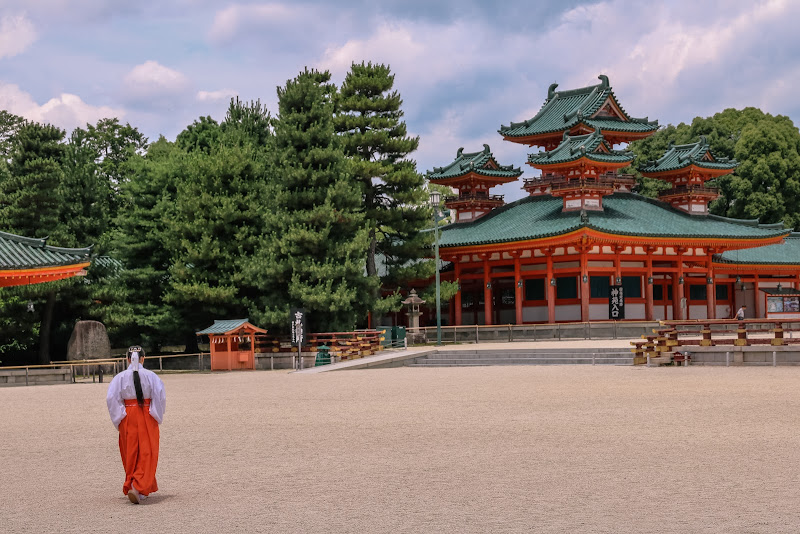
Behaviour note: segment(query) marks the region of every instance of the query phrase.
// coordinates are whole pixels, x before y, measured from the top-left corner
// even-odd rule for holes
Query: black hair
[[[137,370],[133,370],[133,380],[137,398],[137,401],[140,407],[144,407],[144,397],[139,374]],[[140,358],[144,358],[145,354],[143,349],[138,346],[133,346],[128,349],[127,354],[128,359],[130,359],[133,352],[139,352]]]

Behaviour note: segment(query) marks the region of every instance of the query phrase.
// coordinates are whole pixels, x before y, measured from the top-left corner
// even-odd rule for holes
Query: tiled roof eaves
[[[518,177],[522,174],[522,170],[518,168],[507,171],[495,169],[473,168],[468,168],[457,174],[447,174],[429,175],[427,179],[434,181],[454,178],[472,173],[489,177],[510,178],[514,178]]]
[[[505,243],[547,238],[567,234],[583,228],[590,229],[604,234],[625,237],[645,238],[709,240],[734,239],[743,241],[771,239],[788,235],[790,230],[775,228],[764,228],[754,224],[750,221],[728,220],[714,216],[689,215],[660,201],[629,193],[618,193],[607,198],[605,204],[612,205],[615,197],[624,202],[617,210],[630,207],[624,203],[636,201],[650,204],[660,209],[664,216],[680,218],[673,222],[689,224],[687,231],[637,231],[636,216],[621,230],[618,224],[612,224],[619,219],[602,214],[588,213],[588,222],[581,222],[579,213],[575,212],[573,221],[566,220],[560,214],[556,220],[544,210],[545,218],[531,221],[529,228],[515,233],[505,233],[502,237],[497,228],[480,229],[480,227],[516,208],[530,202],[554,202],[553,197],[528,197],[494,210],[489,214],[475,221],[453,224],[443,228],[443,240],[439,245],[445,248]],[[738,225],[751,230],[731,233],[716,225],[703,224],[703,219]],[[455,238],[458,242],[448,242],[445,235],[448,229],[457,230],[471,230],[467,232],[459,232]],[[558,229],[550,230],[545,229],[550,220]],[[709,228],[708,233],[698,232],[697,228]],[[663,224],[660,228],[673,228],[671,224]],[[516,223],[513,217],[508,222]],[[529,212],[521,212],[521,216]]]
[[[201,331],[196,332],[197,335],[206,334],[219,334],[231,331],[243,325],[248,322],[248,319],[235,319],[231,320],[215,320],[211,326]]]
[[[725,158],[712,161],[705,161],[701,159],[706,153],[710,153],[711,157],[714,157],[704,136],[700,136],[700,140],[694,143],[679,145],[671,145],[669,149],[665,152],[663,156],[651,164],[640,168],[640,172],[645,173],[652,173],[672,171],[690,167],[692,165],[702,168],[724,170],[733,170],[740,164],[735,160],[729,160]]]
[[[569,130],[582,123],[594,129],[598,125],[607,131],[632,132],[646,132],[658,130],[658,121],[650,121],[646,118],[635,118],[630,116],[620,104],[609,84],[607,76],[601,75],[602,83],[596,85],[565,91],[554,91],[554,86],[550,86],[553,92],[533,118],[507,126],[501,125],[497,132],[506,137],[523,137]],[[590,118],[610,96],[627,121],[604,118]],[[568,104],[570,99],[577,101],[573,105]]]
[[[715,254],[713,260],[716,263],[727,264],[738,264],[747,265],[751,264],[760,265],[784,265],[795,266],[800,265],[800,233],[793,232],[784,239],[783,243],[736,251],[730,251],[719,254]]]
[[[0,232],[0,268],[12,270],[38,268],[55,267],[78,264],[90,261],[91,247],[83,248],[65,248],[46,245],[46,239],[33,239],[4,232]]]
[[[490,177],[501,177],[516,178],[522,174],[521,168],[515,168],[511,165],[502,166],[494,158],[489,145],[484,144],[484,150],[472,153],[463,153],[463,147],[459,149],[455,160],[449,164],[443,167],[434,167],[433,172],[428,172],[426,177],[430,180],[440,180],[463,176],[471,172],[478,174],[483,174]],[[498,168],[492,169],[483,168],[490,160],[494,162]]]
[[[615,163],[632,162],[635,156],[632,154],[628,155],[620,154],[612,154],[592,152],[582,153],[578,152],[567,157],[554,157],[548,158],[543,156],[546,153],[541,153],[529,155],[528,161],[542,166],[547,165],[565,163],[572,161],[576,161],[583,158],[593,161],[608,163],[610,162]]]

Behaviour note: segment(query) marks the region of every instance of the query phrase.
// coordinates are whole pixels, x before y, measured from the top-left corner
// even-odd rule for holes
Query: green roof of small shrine
[[[464,148],[459,148],[455,160],[445,167],[435,167],[433,171],[428,173],[428,179],[433,181],[464,176],[472,172],[478,175],[494,178],[513,179],[518,178],[522,173],[521,168],[515,168],[511,165],[503,166],[498,164],[493,155],[488,144],[484,144],[484,149],[478,152],[468,153],[463,152]]]
[[[258,331],[265,331],[249,323],[249,319],[245,318],[246,319],[214,320],[213,324],[204,330],[196,332],[196,335],[215,334],[222,334],[236,330],[248,324],[252,328]]]
[[[5,232],[0,232],[0,269],[12,270],[17,269],[30,269],[78,264],[90,261],[91,247],[81,248],[63,248],[46,245],[47,239],[41,239],[29,238]]]
[[[720,263],[739,264],[760,264],[783,265],[793,265],[800,264],[800,233],[791,233],[782,243],[765,246],[754,249],[749,249],[734,251],[728,251],[714,256],[714,260]]]
[[[624,236],[683,238],[687,237],[717,239],[722,238],[755,240],[786,235],[789,231],[775,225],[759,225],[757,221],[736,220],[712,215],[690,215],[674,208],[663,202],[630,193],[616,193],[603,199],[604,210],[600,212],[563,211],[563,199],[550,196],[527,197],[494,210],[490,213],[474,221],[449,225],[441,229],[440,247],[449,247],[501,243],[546,238],[565,234],[583,228]]]
[[[550,165],[575,161],[584,157],[593,161],[609,163],[631,163],[634,158],[633,152],[627,151],[613,150],[598,129],[590,134],[575,136],[569,136],[565,131],[561,145],[549,151],[544,151],[529,155],[528,162],[536,166]]]
[[[646,118],[634,118],[629,116],[619,104],[610,86],[607,76],[600,75],[601,84],[567,91],[556,91],[557,84],[552,84],[549,89],[547,99],[535,117],[522,122],[512,123],[508,126],[503,126],[497,131],[502,135],[508,137],[522,137],[569,130],[581,123],[593,129],[600,128],[607,131],[630,132],[652,132],[658,129],[658,121],[650,121]],[[589,118],[599,110],[610,96],[624,116],[625,120],[613,117],[605,117]]]
[[[658,161],[650,161],[639,169],[641,173],[655,173],[686,168],[692,165],[702,168],[728,170],[734,170],[739,163],[733,159],[714,157],[705,136],[700,136],[700,140],[696,143],[680,145],[671,145],[665,154]]]

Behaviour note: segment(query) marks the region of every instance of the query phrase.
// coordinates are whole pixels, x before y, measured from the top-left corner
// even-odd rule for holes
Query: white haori
[[[150,415],[160,424],[162,423],[166,405],[165,389],[162,381],[155,373],[142,367],[139,363],[138,353],[132,353],[131,358],[131,363],[128,368],[114,377],[109,385],[107,396],[107,405],[112,422],[117,429],[122,420],[126,415],[125,400],[137,400],[132,371],[137,370],[139,374],[143,397],[151,399],[149,411]]]

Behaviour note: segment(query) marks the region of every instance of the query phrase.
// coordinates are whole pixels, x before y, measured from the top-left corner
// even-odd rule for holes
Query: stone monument
[[[111,357],[111,351],[110,342],[107,333],[106,328],[103,323],[97,321],[83,320],[76,323],[68,343],[67,354],[67,360],[106,359]]]

